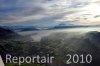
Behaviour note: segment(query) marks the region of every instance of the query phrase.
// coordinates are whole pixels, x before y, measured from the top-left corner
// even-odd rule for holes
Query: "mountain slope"
[[[13,31],[9,30],[10,29],[5,29],[0,27],[0,39],[5,40],[12,40],[25,41],[31,41],[32,39],[31,38],[26,36],[22,36]]]
[[[16,34],[16,33],[8,29],[5,29],[0,27],[0,39],[8,39],[18,34]]]
[[[46,44],[48,48],[49,45],[53,50],[54,48],[53,52],[57,54],[61,56],[59,57],[62,57],[67,54],[80,54],[78,55],[82,54],[87,55],[87,54],[91,54],[93,57],[93,62],[91,64],[87,64],[83,66],[99,66],[100,65],[99,61],[100,63],[100,32],[94,31],[90,31],[92,32],[81,33],[83,34],[75,33],[58,33],[52,34],[49,36],[45,37],[41,39],[42,44]]]

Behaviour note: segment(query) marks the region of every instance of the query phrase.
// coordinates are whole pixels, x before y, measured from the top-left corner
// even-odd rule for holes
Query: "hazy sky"
[[[69,24],[78,25],[100,25],[100,0],[0,0],[0,25],[31,25],[39,27],[45,27],[54,26],[60,24],[64,24],[71,25]]]

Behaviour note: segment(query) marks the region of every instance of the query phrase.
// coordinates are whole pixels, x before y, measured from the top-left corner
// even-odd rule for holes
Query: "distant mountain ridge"
[[[41,30],[45,30],[58,29],[71,28],[86,27],[90,27],[88,26],[76,25],[71,24],[65,25],[67,24],[60,24],[55,26],[49,27],[51,26],[47,27],[42,27],[30,26],[2,26],[3,28],[8,29],[15,31],[30,31]]]
[[[8,29],[15,31],[28,31],[35,30],[39,30],[35,27],[33,26],[2,26],[3,28]]]
[[[69,25],[64,24],[60,24],[56,26],[51,29],[58,29],[69,28],[73,28],[84,27],[88,27],[88,26],[76,25],[69,24]]]

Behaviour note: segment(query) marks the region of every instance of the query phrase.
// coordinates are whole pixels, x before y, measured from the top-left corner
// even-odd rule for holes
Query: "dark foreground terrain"
[[[41,40],[37,42],[25,41],[21,40],[17,40],[13,39],[9,40],[7,39],[13,38],[16,34],[17,36],[17,34],[9,30],[7,30],[0,28],[0,53],[5,63],[5,55],[8,54],[9,54],[17,56],[21,56],[34,55],[32,54],[37,55],[43,55],[48,54],[52,55],[56,57],[56,59],[54,59],[53,64],[27,64],[25,63],[20,66],[100,66],[100,32],[94,31],[89,32],[80,34],[81,33],[55,33],[45,37],[41,37],[43,38]],[[78,54],[78,55],[82,54],[86,55],[87,54],[91,54],[93,56],[93,60],[92,63],[88,64],[87,63],[81,64],[80,63],[74,64],[75,63],[70,64],[66,64],[66,59],[65,55],[67,54]],[[6,66],[18,66],[18,64],[6,64]],[[19,37],[22,38],[24,37]]]

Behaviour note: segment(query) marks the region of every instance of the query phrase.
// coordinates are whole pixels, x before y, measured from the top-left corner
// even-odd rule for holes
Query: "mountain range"
[[[30,26],[0,26],[6,29],[9,29],[15,31],[30,31],[43,30],[48,30],[55,29],[59,29],[72,28],[85,27],[89,27],[87,26],[77,25],[67,24],[69,25],[63,24],[58,24],[58,25],[50,27],[42,27]]]

